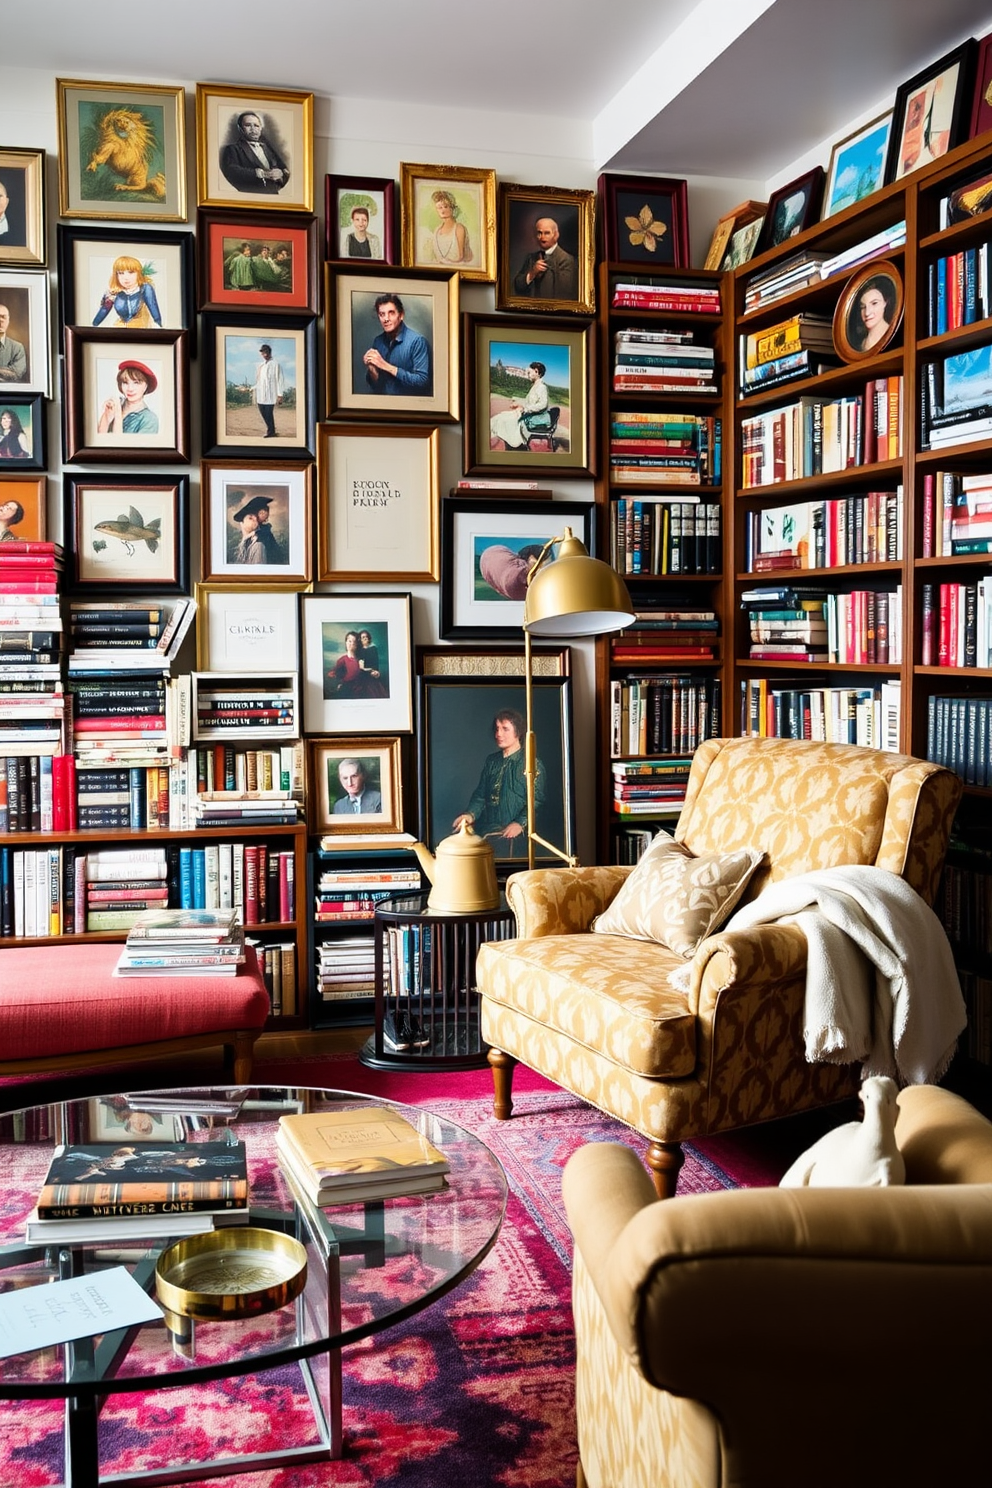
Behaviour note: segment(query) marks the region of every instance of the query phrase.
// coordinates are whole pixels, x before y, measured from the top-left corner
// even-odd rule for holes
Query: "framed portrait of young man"
[[[313,212],[313,94],[309,92],[197,83],[196,92],[198,205],[202,207],[237,207],[250,210]]]
[[[203,406],[203,448],[206,457],[281,459],[314,458],[316,414],[316,318],[300,316],[268,319],[212,314],[202,316]]]
[[[595,259],[595,192],[587,190],[573,191],[549,187],[530,187],[500,181],[498,192],[498,243],[497,308],[503,310],[569,312],[592,314],[595,309],[594,267]]]
[[[143,221],[186,221],[185,89],[144,84],[57,79],[59,142],[59,210],[62,217]]]
[[[436,423],[457,421],[459,412],[458,357],[459,273],[408,269],[398,270],[325,267],[327,330],[327,417],[422,420]]]
[[[289,582],[309,583],[312,575],[312,527],[311,522],[312,464],[292,462],[277,464],[203,459],[201,463],[200,498],[201,520],[201,576],[203,580],[264,586]]]

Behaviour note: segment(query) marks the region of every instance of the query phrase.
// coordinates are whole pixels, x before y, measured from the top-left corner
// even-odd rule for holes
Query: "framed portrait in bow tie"
[[[308,740],[308,770],[311,831],[327,834],[397,832],[403,829],[401,741],[398,737],[358,737],[345,743],[338,739],[321,738]]]
[[[313,212],[313,93],[299,91],[197,84],[196,93],[198,206],[203,207],[236,207],[249,210]]]

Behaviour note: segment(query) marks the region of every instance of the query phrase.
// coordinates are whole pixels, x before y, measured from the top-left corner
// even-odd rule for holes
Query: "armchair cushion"
[[[608,908],[592,924],[593,932],[630,937],[662,944],[683,958],[691,958],[702,941],[715,931],[731,914],[764,856],[762,851],[743,847],[727,853],[709,853],[697,856],[665,832],[659,832]]]

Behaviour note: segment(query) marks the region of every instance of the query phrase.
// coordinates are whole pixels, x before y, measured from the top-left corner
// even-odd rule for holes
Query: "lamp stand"
[[[525,698],[526,732],[524,744],[524,773],[526,786],[528,869],[533,870],[535,866],[535,844],[539,844],[571,867],[578,866],[578,858],[565,852],[535,832],[536,811],[535,799],[537,770],[536,737],[533,725],[533,687],[532,644],[529,630],[525,628]]]

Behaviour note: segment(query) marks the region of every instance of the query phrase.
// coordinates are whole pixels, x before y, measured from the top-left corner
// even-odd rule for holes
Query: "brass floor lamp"
[[[590,557],[583,543],[566,526],[562,534],[547,541],[530,571],[524,609],[526,726],[524,771],[527,795],[528,869],[535,868],[535,842],[573,867],[578,860],[542,837],[535,831],[535,791],[537,768],[536,739],[533,726],[532,638],[574,638],[599,636],[623,629],[636,618],[626,585],[614,569],[601,560]],[[559,544],[558,556],[549,561],[547,556]]]

